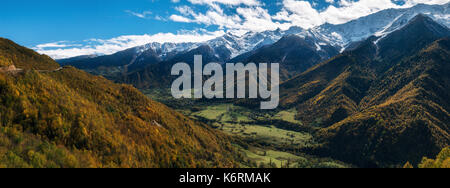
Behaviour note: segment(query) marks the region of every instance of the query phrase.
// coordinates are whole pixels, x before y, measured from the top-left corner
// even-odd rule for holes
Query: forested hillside
[[[231,167],[235,166],[233,149],[228,141],[229,137],[215,131],[200,123],[195,122],[159,103],[152,101],[131,86],[115,84],[101,77],[93,76],[84,72],[71,67],[58,69],[58,64],[46,56],[42,56],[28,49],[21,47],[6,39],[0,39],[0,60],[2,64],[13,64],[25,70],[17,73],[0,72],[0,167]]]
[[[45,70],[51,70],[59,68],[59,64],[54,61],[49,57],[45,55],[40,55],[34,52],[33,50],[22,47],[9,40],[0,38],[0,67],[9,64],[14,64],[18,68],[22,69]]]
[[[450,138],[449,134],[450,110],[449,98],[450,78],[448,73],[450,69],[450,50],[449,29],[435,22],[424,15],[418,15],[405,27],[386,36],[380,37],[373,37],[360,44],[358,48],[344,53],[311,69],[297,77],[283,84],[281,88],[282,106],[287,107],[297,107],[298,111],[297,118],[307,125],[323,128],[317,135],[325,144],[317,150],[317,154],[332,156],[359,166],[374,167],[391,167],[403,164],[408,161],[418,164],[423,156],[433,157],[450,143]]]
[[[450,168],[450,149],[449,147],[445,147],[437,156],[436,159],[429,159],[425,157],[422,160],[418,167],[421,168]]]
[[[172,81],[178,77],[171,75],[172,66],[180,62],[184,62],[188,64],[193,68],[194,62],[194,55],[202,55],[202,60],[203,64],[214,62],[220,62],[220,60],[216,57],[212,48],[208,46],[204,45],[197,48],[187,52],[181,53],[175,56],[169,60],[151,65],[141,70],[131,72],[122,78],[120,78],[118,82],[131,84],[140,89],[146,89],[153,88],[151,89],[160,88],[164,88],[162,89],[170,88]]]

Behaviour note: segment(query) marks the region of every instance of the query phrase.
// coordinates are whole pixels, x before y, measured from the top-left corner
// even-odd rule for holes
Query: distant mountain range
[[[133,48],[136,56],[148,50],[153,50],[161,60],[166,60],[170,58],[175,54],[195,49],[203,45],[207,45],[214,49],[216,56],[223,61],[227,61],[240,55],[257,49],[263,46],[272,44],[278,41],[284,36],[294,34],[304,37],[308,36],[316,40],[315,46],[330,45],[337,47],[341,50],[345,49],[349,44],[363,40],[373,35],[382,35],[390,32],[404,25],[416,15],[420,13],[425,14],[440,23],[449,27],[450,23],[448,16],[450,13],[450,3],[443,5],[430,5],[420,4],[411,8],[403,9],[389,9],[378,12],[371,15],[354,20],[344,24],[335,25],[331,24],[326,24],[306,30],[299,27],[293,27],[284,31],[279,29],[274,31],[254,32],[249,32],[241,36],[237,36],[229,33],[215,39],[202,43],[151,43],[146,45]],[[80,56],[73,59],[60,60],[66,63],[75,60],[80,60]],[[81,59],[86,58],[96,58],[88,56],[82,56]]]
[[[382,36],[390,33],[404,26],[414,17],[418,14],[424,14],[441,24],[450,27],[450,20],[448,16],[450,13],[450,3],[442,5],[431,5],[419,4],[413,7],[405,9],[388,9],[351,21],[347,23],[338,25],[326,24],[309,30],[302,33],[301,35],[312,35],[329,42],[330,44],[340,46],[344,50],[349,47],[352,43],[362,41],[372,36]]]
[[[189,61],[194,58],[186,55],[191,51],[205,51],[197,48],[210,48],[204,56],[214,56],[213,60],[219,62],[233,62],[266,61],[282,63],[282,79],[286,80],[335,55],[339,52],[354,48],[360,42],[372,36],[383,36],[402,27],[417,14],[423,13],[444,26],[450,26],[450,22],[448,18],[450,3],[443,5],[426,5],[422,4],[406,9],[389,9],[343,24],[337,25],[327,24],[306,30],[298,27],[293,27],[285,31],[279,30],[260,32],[250,32],[240,36],[230,34],[202,43],[152,43],[105,56],[85,56],[59,60],[57,61],[63,65],[71,65],[95,74],[102,75],[110,79],[135,84],[140,87],[148,88],[155,85],[168,87],[166,83],[156,83],[147,79],[159,79],[148,74],[163,69],[158,66],[167,66],[167,62],[176,63],[175,59],[182,61]],[[268,51],[272,51],[276,49],[277,53],[265,53]],[[161,75],[166,74],[170,72],[160,72]],[[294,39],[289,42],[286,38]],[[186,59],[179,58],[184,55]],[[171,80],[165,77],[164,80]]]

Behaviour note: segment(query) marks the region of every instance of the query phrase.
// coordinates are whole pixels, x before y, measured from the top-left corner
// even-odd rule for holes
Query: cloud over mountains
[[[267,30],[283,29],[287,29],[293,26],[299,26],[303,28],[309,28],[321,25],[325,23],[340,24],[383,10],[391,8],[408,8],[420,3],[431,4],[444,4],[450,2],[450,0],[341,0],[316,0],[312,1],[296,0],[279,0],[275,3],[263,0],[188,0],[184,3],[179,0],[172,0],[175,11],[172,12],[164,18],[159,15],[152,15],[151,11],[139,12],[133,12],[125,9],[125,12],[138,18],[148,19],[151,14],[156,20],[188,24],[195,24],[197,28],[204,27],[211,27],[218,28],[213,31],[202,30],[190,31],[183,31],[176,33],[160,33],[152,35],[127,35],[105,40],[97,39],[92,39],[81,42],[71,42],[63,41],[55,43],[44,44],[38,45],[33,48],[40,53],[46,54],[56,59],[65,58],[83,55],[100,54],[109,54],[136,46],[143,45],[152,42],[172,42],[176,43],[185,42],[203,42],[217,37],[222,35],[226,32],[230,32],[238,35],[250,31],[259,32]]]

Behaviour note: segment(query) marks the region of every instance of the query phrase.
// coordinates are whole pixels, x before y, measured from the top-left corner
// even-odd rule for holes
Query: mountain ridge
[[[422,156],[431,156],[449,144],[450,139],[448,135],[449,107],[445,99],[448,95],[449,79],[443,72],[449,68],[448,53],[450,30],[443,27],[426,16],[418,15],[404,27],[386,36],[380,43],[376,44],[377,37],[372,37],[363,42],[353,50],[345,52],[321,64],[282,84],[280,88],[281,94],[281,106],[287,108],[296,107],[298,111],[297,118],[307,125],[322,127],[322,131],[318,134],[326,143],[321,154],[328,154],[341,160],[354,163],[361,166],[372,167],[388,166],[404,163],[408,158],[413,159],[416,164]],[[415,147],[407,143],[418,143],[417,151],[413,151]],[[427,74],[426,70],[440,71]],[[401,143],[396,143],[396,139],[402,139]],[[420,135],[421,130],[428,135]],[[419,144],[417,140],[421,140],[424,144]],[[398,74],[395,70],[403,72]],[[385,156],[396,156],[391,158]],[[418,114],[428,114],[423,116]]]
[[[450,14],[449,9],[450,3],[443,5],[429,5],[419,4],[413,7],[404,9],[388,9],[339,25],[326,24],[309,29],[304,29],[297,27],[292,27],[287,30],[278,30],[259,32],[249,32],[241,36],[237,36],[230,33],[212,40],[200,43],[166,43],[162,44],[158,43],[151,43],[126,50],[109,56],[91,57],[84,58],[80,57],[62,60],[57,60],[64,65],[72,65],[94,74],[101,75],[113,80],[122,80],[123,76],[140,70],[142,71],[152,65],[162,62],[166,62],[180,54],[184,54],[205,45],[209,46],[212,50],[220,63],[244,61],[248,58],[264,48],[275,44],[286,36],[293,35],[297,35],[314,43],[310,45],[316,48],[316,52],[323,55],[324,47],[337,49],[340,52],[354,48],[361,42],[373,36],[381,37],[403,27],[407,23],[417,14],[426,14],[445,26],[450,26],[450,23],[443,16]],[[289,71],[285,71],[283,77],[287,79],[311,67],[301,67],[297,70],[288,69]],[[312,67],[317,62],[312,63],[305,63]],[[192,58],[182,60],[187,61]],[[139,61],[132,61],[135,59]]]
[[[320,43],[323,45],[318,45],[318,42],[313,38],[307,37],[303,37],[294,34],[290,35],[287,35],[283,37],[277,42],[271,45],[268,45],[243,55],[237,57],[231,60],[232,63],[247,63],[251,62],[256,63],[280,63],[280,68],[281,80],[285,80],[305,71],[311,67],[336,55],[339,53],[338,49],[324,43]]]

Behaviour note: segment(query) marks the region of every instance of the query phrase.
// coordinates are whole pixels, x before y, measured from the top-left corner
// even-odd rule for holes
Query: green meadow
[[[311,133],[307,132],[301,132],[278,128],[275,125],[268,123],[273,121],[292,124],[302,126],[302,122],[295,119],[297,113],[297,109],[291,109],[274,112],[262,112],[231,104],[216,102],[207,102],[199,100],[187,99],[174,100],[170,95],[169,90],[146,90],[145,92],[148,97],[165,104],[194,119],[204,122],[214,128],[243,141],[244,146],[235,144],[236,148],[242,154],[242,162],[241,166],[247,168],[256,168],[260,167],[267,168],[311,168],[315,167],[326,168],[345,168],[350,166],[340,162],[330,159],[324,159],[303,154],[295,151],[301,148],[314,146],[318,144]]]

